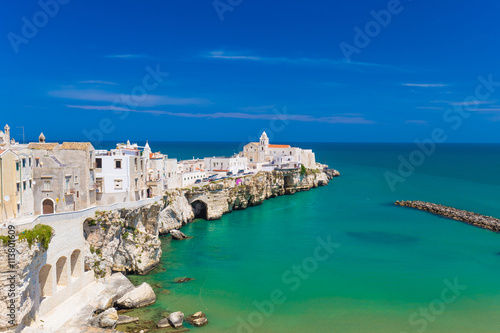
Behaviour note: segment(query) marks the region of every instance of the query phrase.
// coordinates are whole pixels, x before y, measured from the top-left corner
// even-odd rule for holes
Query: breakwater
[[[464,222],[471,225],[496,232],[500,232],[500,219],[489,216],[487,216],[472,212],[442,205],[420,201],[396,201],[395,205],[417,209],[425,211],[448,218]]]

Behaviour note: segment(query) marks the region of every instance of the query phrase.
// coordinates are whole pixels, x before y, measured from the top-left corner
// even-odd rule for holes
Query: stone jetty
[[[500,219],[489,216],[487,216],[464,210],[457,209],[455,208],[432,203],[420,201],[396,201],[394,205],[413,208],[425,211],[448,218],[464,222],[471,225],[496,232],[500,232]]]

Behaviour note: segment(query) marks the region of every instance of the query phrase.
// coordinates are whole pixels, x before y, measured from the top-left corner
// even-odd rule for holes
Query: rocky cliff
[[[264,172],[235,179],[231,178],[215,182],[202,186],[194,186],[189,188],[168,190],[162,201],[135,209],[124,209],[108,212],[97,212],[95,218],[87,220],[84,225],[84,233],[88,245],[85,257],[85,266],[95,271],[97,276],[105,276],[115,271],[145,274],[155,267],[159,262],[161,255],[159,235],[167,234],[174,229],[179,229],[197,217],[211,220],[218,219],[225,213],[261,204],[269,198],[287,194],[292,194],[328,184],[331,178],[339,175],[336,170],[319,169],[303,172],[299,170]]]
[[[154,268],[159,262],[161,255],[161,244],[159,238],[160,216],[165,204],[160,202],[134,209],[124,209],[106,212],[97,212],[95,217],[84,222],[84,234],[87,244],[85,256],[85,267],[93,269],[98,277],[109,275],[112,271],[119,272],[128,272],[140,274],[145,274]]]

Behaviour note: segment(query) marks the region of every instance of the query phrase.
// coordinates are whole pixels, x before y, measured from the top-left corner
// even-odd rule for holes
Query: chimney
[[[43,133],[44,132],[42,132],[39,137],[39,143],[45,143],[45,139],[46,139]]]

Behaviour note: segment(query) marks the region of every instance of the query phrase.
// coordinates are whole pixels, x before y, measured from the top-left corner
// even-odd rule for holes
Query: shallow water
[[[300,144],[305,147],[314,149],[318,162],[325,162],[339,170],[342,175],[327,186],[294,195],[270,199],[260,206],[229,214],[216,221],[197,220],[182,230],[193,239],[173,241],[163,237],[163,253],[161,266],[145,277],[132,277],[134,283],[145,281],[155,286],[158,298],[154,305],[146,309],[133,310],[130,314],[158,321],[162,311],[205,312],[209,320],[209,326],[191,329],[210,332],[500,332],[500,235],[420,211],[392,205],[395,200],[418,200],[429,201],[500,217],[500,176],[500,145],[443,145],[392,192],[384,177],[386,171],[396,172],[399,155],[406,157],[415,147],[411,145],[381,144]],[[175,151],[175,144],[150,143],[154,150],[159,149],[173,157],[191,157],[202,153],[199,144],[190,143]],[[213,154],[232,154],[230,143],[212,146]],[[185,283],[172,283],[176,277],[191,277],[196,279]],[[330,254],[321,244],[332,242]]]

